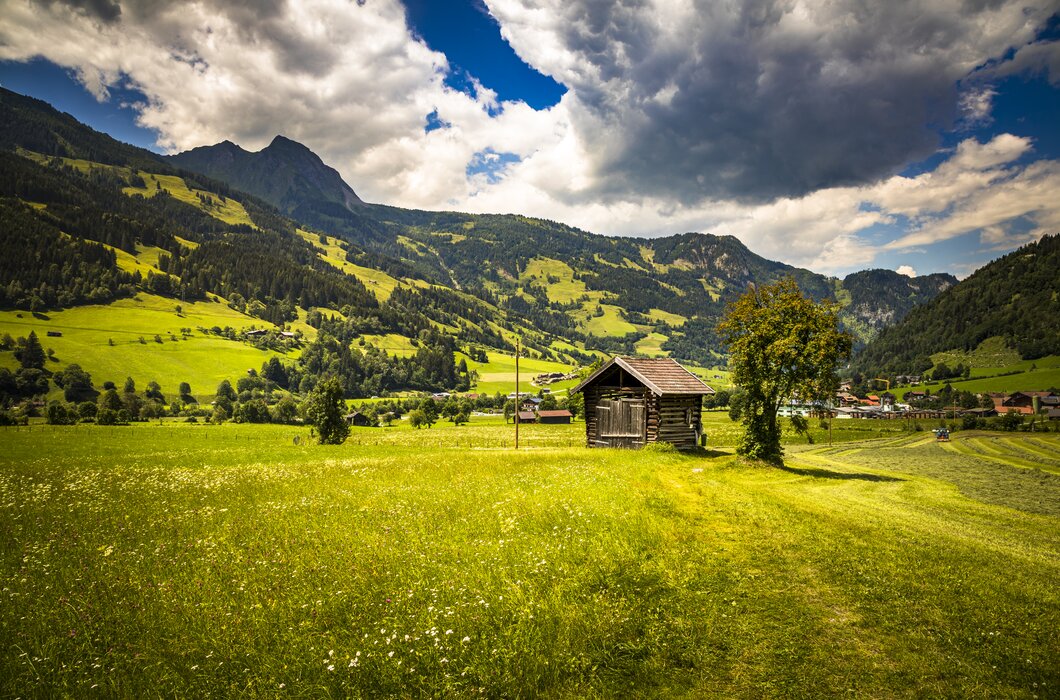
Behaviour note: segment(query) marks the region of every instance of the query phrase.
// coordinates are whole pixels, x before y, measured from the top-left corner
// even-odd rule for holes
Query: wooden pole
[[[516,342],[515,367],[516,382],[515,397],[515,450],[519,448],[519,418],[520,400],[519,369],[520,341],[517,337]]]

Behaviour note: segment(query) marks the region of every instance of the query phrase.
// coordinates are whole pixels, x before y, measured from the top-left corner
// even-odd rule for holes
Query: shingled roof
[[[714,390],[673,359],[667,358],[647,358],[615,357],[571,390],[571,394],[580,391],[586,386],[592,383],[615,365],[622,368],[657,395],[693,394],[700,395],[715,394]]]

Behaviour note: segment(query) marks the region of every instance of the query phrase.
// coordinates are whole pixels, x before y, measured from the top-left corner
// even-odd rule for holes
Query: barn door
[[[612,446],[627,446],[644,443],[646,432],[646,408],[643,400],[629,399],[605,400],[597,407],[597,444],[604,444]]]

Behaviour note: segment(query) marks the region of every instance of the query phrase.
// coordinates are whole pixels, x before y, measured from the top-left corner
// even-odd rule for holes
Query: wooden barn
[[[702,429],[701,420],[702,397],[716,392],[680,364],[669,358],[650,359],[615,357],[570,391],[581,392],[584,398],[587,443],[589,447],[609,447],[638,448],[650,442],[668,442],[680,449],[692,449],[699,444]]]

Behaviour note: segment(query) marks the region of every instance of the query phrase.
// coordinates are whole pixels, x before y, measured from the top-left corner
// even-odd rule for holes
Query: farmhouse
[[[674,360],[667,358],[648,359],[616,357],[604,365],[570,391],[582,392],[584,397],[587,444],[591,447],[613,447],[638,448],[651,442],[668,442],[681,449],[691,449],[698,446],[702,429],[701,420],[702,395],[714,395],[715,391]]]

